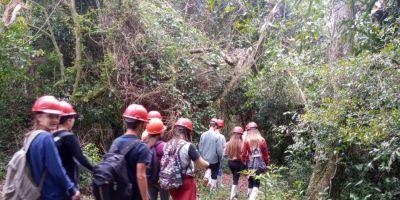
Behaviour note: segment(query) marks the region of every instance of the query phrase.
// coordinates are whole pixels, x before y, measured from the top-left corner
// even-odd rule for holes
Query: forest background
[[[228,139],[230,131],[236,125],[244,126],[249,121],[256,121],[269,144],[273,165],[262,181],[267,190],[263,198],[270,199],[400,199],[400,170],[399,166],[400,148],[400,33],[400,0],[281,0],[107,0],[1,0],[0,9],[4,13],[0,28],[0,128],[0,180],[5,177],[7,161],[20,145],[23,134],[31,127],[31,106],[38,96],[49,94],[65,99],[74,105],[80,114],[73,131],[79,136],[86,154],[96,163],[107,149],[113,139],[123,133],[122,112],[129,103],[140,103],[150,110],[158,110],[163,114],[165,123],[170,127],[177,118],[183,116],[194,120],[195,142],[206,128],[210,117],[220,117],[227,122],[223,132]],[[90,187],[90,180],[87,174],[83,178]]]

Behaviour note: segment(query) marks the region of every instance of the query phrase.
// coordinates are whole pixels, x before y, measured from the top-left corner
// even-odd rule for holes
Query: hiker
[[[148,117],[147,115],[148,120],[150,120],[156,118],[162,120],[162,116],[160,112],[156,111],[151,111],[149,112],[148,113]],[[146,128],[142,134],[141,139],[141,140],[145,142],[146,143],[147,143],[148,135]]]
[[[61,101],[60,104],[62,112],[59,125],[57,130],[53,133],[53,137],[60,156],[63,165],[69,177],[74,183],[77,188],[79,180],[79,165],[92,172],[93,168],[92,164],[85,157],[82,152],[78,138],[78,137],[71,132],[72,128],[74,125],[77,114],[72,105],[65,101]]]
[[[232,173],[233,183],[233,184],[231,188],[230,200],[237,198],[238,183],[239,181],[240,174],[239,172],[247,168],[246,167],[242,162],[241,159],[241,151],[243,144],[242,136],[243,134],[243,128],[239,126],[237,126],[232,129],[232,134],[229,141],[226,145],[225,154],[227,156],[228,160],[228,165]]]
[[[47,200],[80,199],[80,193],[75,185],[68,176],[63,166],[56,146],[50,131],[56,130],[59,124],[60,116],[62,113],[59,101],[54,96],[42,96],[35,101],[32,110],[34,114],[34,130],[41,130],[33,140],[29,148],[28,155],[28,161],[30,165],[32,175],[35,182],[38,186],[42,185],[40,198],[43,200]]]
[[[163,149],[166,143],[162,140],[162,136],[166,128],[160,118],[152,118],[146,126],[146,130],[148,134],[147,144],[149,149],[151,153],[151,157],[148,175],[148,188],[150,200],[157,200],[158,194],[160,192],[160,200],[169,200],[169,193],[167,190],[160,188],[158,177],[159,173],[161,159],[163,155]]]
[[[161,160],[160,182],[160,186],[167,189],[170,188],[169,192],[173,200],[196,200],[196,185],[193,161],[198,166],[202,168],[207,168],[210,164],[200,156],[194,145],[190,142],[193,128],[192,122],[186,118],[180,118],[174,125],[173,135],[170,141],[167,142],[164,148],[164,155]]]
[[[126,109],[123,114],[123,118],[126,125],[127,129],[125,133],[114,140],[110,148],[109,152],[121,152],[128,145],[137,142],[127,153],[125,157],[128,177],[132,185],[132,200],[149,200],[148,194],[147,183],[146,170],[146,166],[149,162],[149,156],[150,152],[146,144],[139,139],[141,134],[145,128],[145,125],[147,121],[147,111],[142,105],[134,104],[130,104]]]
[[[218,146],[219,145],[222,145],[223,152],[225,152],[226,143],[226,139],[224,135],[221,132],[221,131],[224,126],[224,122],[222,119],[218,119],[217,122],[217,128],[215,131],[218,133],[220,142],[219,140]],[[217,175],[217,186],[221,187],[225,187],[224,186],[222,183],[222,169],[224,160],[223,158],[225,157],[221,156],[219,159],[219,167]]]
[[[258,189],[260,185],[260,180],[258,180],[254,177],[256,176],[261,174],[265,172],[269,163],[269,155],[267,143],[265,139],[261,135],[258,129],[258,125],[254,122],[251,122],[246,125],[247,136],[243,144],[241,158],[242,162],[247,164],[247,169],[255,171],[255,176],[254,175],[249,176],[248,183],[248,192],[249,200],[255,200],[258,193]]]
[[[206,161],[210,163],[209,167],[206,171],[203,180],[203,184],[209,183],[210,187],[212,190],[216,189],[217,183],[217,176],[220,163],[219,163],[223,155],[223,145],[219,143],[221,142],[219,134],[215,131],[218,129],[217,120],[216,118],[212,118],[209,122],[209,130],[203,133],[200,138],[199,145],[199,150],[201,155]]]

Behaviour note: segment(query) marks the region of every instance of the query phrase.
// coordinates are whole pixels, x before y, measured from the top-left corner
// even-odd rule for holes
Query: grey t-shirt
[[[179,152],[179,156],[181,163],[182,170],[183,174],[184,174],[195,177],[194,170],[194,166],[193,161],[195,161],[200,158],[200,154],[199,153],[196,149],[194,145],[189,142],[182,146],[182,147]]]

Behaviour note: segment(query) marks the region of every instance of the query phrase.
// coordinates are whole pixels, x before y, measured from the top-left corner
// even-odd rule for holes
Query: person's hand
[[[71,200],[79,200],[81,195],[81,194],[78,189],[77,191],[71,198]]]

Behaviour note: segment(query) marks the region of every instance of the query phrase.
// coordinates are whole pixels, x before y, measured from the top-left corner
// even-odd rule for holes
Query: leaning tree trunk
[[[342,177],[343,166],[338,163],[338,157],[334,152],[336,141],[331,141],[332,146],[328,152],[318,152],[316,161],[306,194],[310,200],[318,199],[320,193],[328,193],[331,198],[336,199],[340,197],[341,185],[340,181]],[[353,9],[353,4],[352,0],[332,0],[331,31],[331,40],[328,57],[332,73],[335,67],[337,67],[338,60],[345,57],[350,54],[352,47],[351,34],[350,36],[349,31],[354,14]],[[338,87],[340,87],[340,83],[341,77],[338,77],[331,73],[332,93],[332,98],[336,99],[339,98],[336,92]],[[318,156],[323,154],[325,154],[327,159],[323,160]]]

